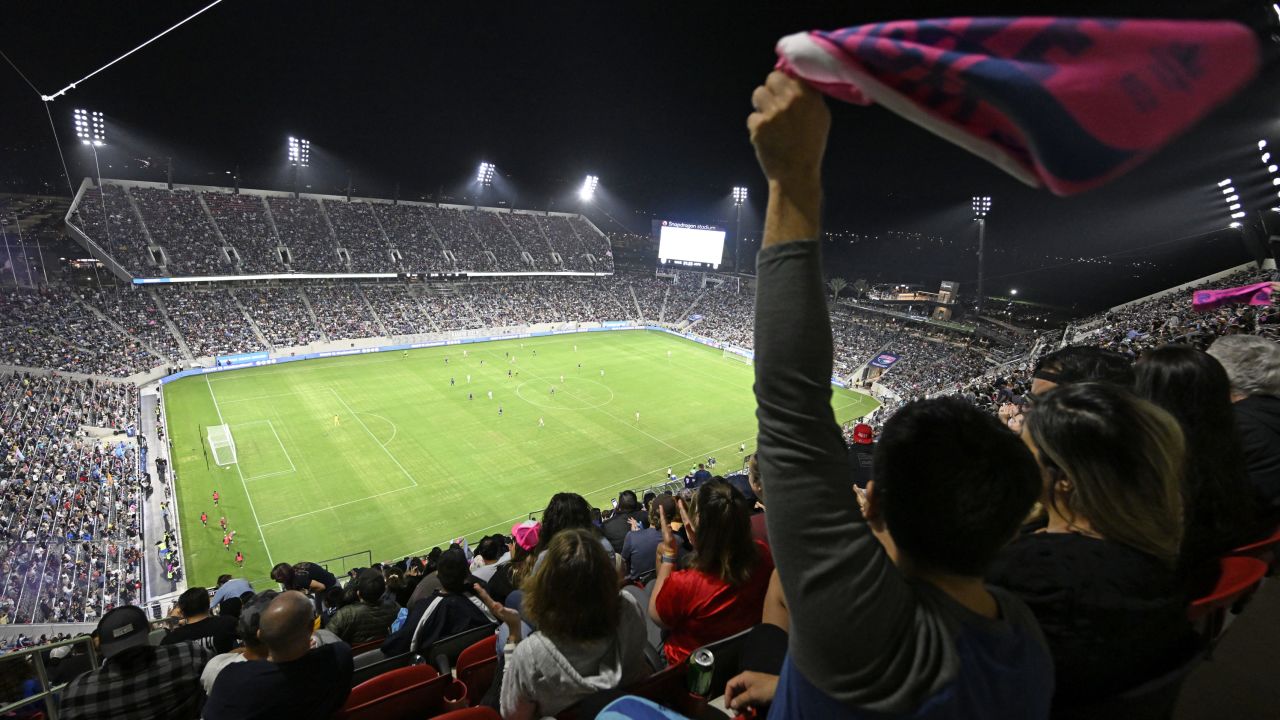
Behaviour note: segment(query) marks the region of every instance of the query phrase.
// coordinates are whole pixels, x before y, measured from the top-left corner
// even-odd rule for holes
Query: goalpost
[[[744,356],[722,347],[722,358],[727,360],[734,361],[743,364],[752,365],[754,360],[750,357]]]
[[[213,454],[214,461],[217,465],[224,466],[236,464],[237,460],[235,443],[228,426],[224,424],[222,425],[208,426],[207,435],[208,441]]]

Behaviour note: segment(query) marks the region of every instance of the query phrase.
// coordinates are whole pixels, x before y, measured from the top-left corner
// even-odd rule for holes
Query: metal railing
[[[52,651],[58,648],[71,646],[70,653],[59,662],[67,662],[78,646],[88,655],[88,668],[97,668],[100,663],[99,654],[89,635],[83,635],[75,638],[10,652],[0,656],[0,665],[5,665],[0,674],[12,672],[24,680],[34,678],[39,682],[39,690],[30,696],[22,698],[0,698],[0,717],[21,708],[29,708],[38,703],[44,706],[45,716],[51,720],[58,719],[58,692],[65,688],[67,683],[52,685],[51,670],[56,669],[50,665]],[[25,663],[28,668],[13,670],[12,663]],[[13,685],[19,691],[25,682]]]

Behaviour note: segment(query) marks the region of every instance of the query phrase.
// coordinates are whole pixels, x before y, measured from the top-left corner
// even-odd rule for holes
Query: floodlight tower
[[[105,204],[105,188],[102,182],[97,148],[105,145],[105,121],[102,113],[98,111],[88,111],[84,109],[74,109],[73,114],[73,119],[76,135],[82,144],[90,147],[93,155],[95,168],[95,175],[99,191],[103,222],[103,227],[106,234],[107,247],[111,247],[109,219]],[[94,265],[95,277],[100,287],[96,265]]]
[[[1239,219],[1246,217],[1246,213],[1242,209],[1239,196],[1231,178],[1225,178],[1216,185],[1221,191],[1224,201],[1227,205],[1228,211],[1231,221],[1228,226],[1231,228],[1240,228],[1242,224]]]
[[[588,203],[593,199],[598,183],[598,176],[592,175],[587,175],[578,193],[579,198],[584,204]]]
[[[732,194],[735,210],[734,260],[734,273],[740,273],[741,217],[742,209],[748,197],[748,189],[743,186],[734,186]]]
[[[1270,209],[1274,212],[1280,213],[1280,174],[1278,174],[1280,167],[1274,161],[1268,147],[1267,141],[1264,139],[1258,141],[1257,145],[1262,164],[1266,167],[1271,184],[1271,190],[1277,193],[1277,198],[1272,200],[1273,205]]]
[[[298,185],[300,168],[309,167],[311,157],[310,140],[290,136],[287,140],[288,161],[291,168],[293,191],[295,200],[299,197]]]
[[[976,314],[981,315],[984,296],[985,236],[985,224],[986,218],[990,211],[992,203],[990,196],[972,196],[972,203],[973,216],[978,226],[978,267],[977,288],[978,298],[976,308]]]
[[[474,206],[478,208],[481,198],[486,190],[492,187],[494,177],[496,168],[493,163],[482,161],[479,166],[477,173],[476,181],[479,185],[479,189],[476,195],[476,201]]]

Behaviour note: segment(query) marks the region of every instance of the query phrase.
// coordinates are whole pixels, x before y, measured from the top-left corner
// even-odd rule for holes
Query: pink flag
[[[1192,304],[1193,310],[1200,312],[1206,312],[1227,304],[1236,303],[1243,303],[1251,305],[1272,305],[1273,282],[1262,282],[1249,285],[1219,290],[1200,290],[1194,291]]]
[[[1037,17],[955,18],[887,22],[786,36],[777,43],[778,68],[809,83],[834,98],[862,105],[876,103],[985,159],[1029,185],[1067,196],[1101,185],[1132,169],[1243,88],[1256,74],[1259,63],[1258,43],[1252,30],[1237,22]]]

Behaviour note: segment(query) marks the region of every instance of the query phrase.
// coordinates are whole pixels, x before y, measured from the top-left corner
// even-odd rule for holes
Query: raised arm
[[[751,97],[756,111],[747,119],[752,142],[770,186],[763,247],[759,256],[755,324],[755,391],[757,400],[759,467],[769,501],[767,516],[771,546],[791,616],[790,659],[811,683],[840,700],[859,704],[894,692],[884,684],[898,644],[908,637],[915,605],[912,593],[863,520],[856,503],[843,440],[831,406],[832,337],[823,288],[818,230],[821,199],[820,168],[830,121],[826,106],[816,91],[776,71]]]

